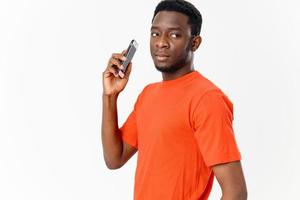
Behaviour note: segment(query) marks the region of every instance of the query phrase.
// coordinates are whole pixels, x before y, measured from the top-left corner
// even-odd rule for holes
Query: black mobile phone
[[[126,51],[124,55],[126,58],[126,59],[122,64],[124,68],[123,70],[119,70],[119,75],[122,79],[123,77],[124,76],[120,75],[120,71],[122,71],[124,75],[126,71],[128,66],[132,59],[137,49],[138,45],[138,44],[134,39],[130,42],[129,46]]]

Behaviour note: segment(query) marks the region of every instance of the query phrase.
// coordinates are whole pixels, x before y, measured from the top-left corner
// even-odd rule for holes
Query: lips
[[[157,53],[156,55],[155,53],[155,57],[157,61],[166,61],[169,57],[169,55],[161,53]]]

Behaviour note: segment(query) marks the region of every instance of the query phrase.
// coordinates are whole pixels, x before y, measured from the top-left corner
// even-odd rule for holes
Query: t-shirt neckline
[[[169,80],[163,80],[159,83],[163,86],[171,86],[179,84],[195,78],[195,77],[199,75],[199,72],[195,70],[192,71],[186,74],[175,79]]]

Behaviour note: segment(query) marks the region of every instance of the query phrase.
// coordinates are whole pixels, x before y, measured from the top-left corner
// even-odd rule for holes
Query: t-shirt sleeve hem
[[[135,148],[138,149],[138,147],[136,143],[129,138],[122,134],[121,133],[121,137],[123,141]]]
[[[235,155],[228,155],[225,157],[221,159],[212,160],[206,163],[208,167],[211,167],[215,165],[227,163],[236,161],[240,161],[241,160],[241,156],[239,153],[238,155],[234,154]]]

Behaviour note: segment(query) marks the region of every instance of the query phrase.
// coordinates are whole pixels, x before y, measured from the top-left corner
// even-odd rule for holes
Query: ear
[[[193,52],[195,52],[198,48],[200,45],[202,41],[202,40],[201,36],[197,35],[199,36],[195,36],[192,40],[192,46],[191,47]]]

